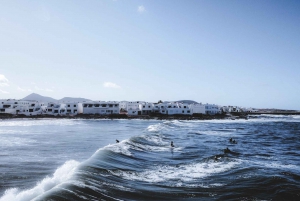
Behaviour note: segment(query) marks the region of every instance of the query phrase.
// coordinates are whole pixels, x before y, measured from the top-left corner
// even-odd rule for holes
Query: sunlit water
[[[300,200],[300,116],[281,116],[264,115],[253,116],[246,120],[169,121],[143,120],[98,120],[32,119],[1,120],[0,126],[0,201],[55,200]],[[227,147],[233,152],[224,154],[223,150]],[[230,138],[237,140],[237,145],[229,142]],[[174,141],[175,148],[170,147],[170,141]],[[121,143],[114,143],[117,138]],[[217,156],[218,160],[213,159]]]

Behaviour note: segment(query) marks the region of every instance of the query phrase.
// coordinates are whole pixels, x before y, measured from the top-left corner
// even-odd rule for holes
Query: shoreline
[[[129,116],[125,114],[100,115],[98,114],[81,114],[73,116],[69,116],[63,115],[65,116],[56,115],[58,116],[46,115],[40,115],[30,116],[20,115],[4,114],[0,114],[0,118],[1,120],[8,119],[45,119],[43,118],[52,119],[112,119],[110,120],[117,119],[126,119],[130,120],[133,119],[137,119],[152,120],[150,119],[159,120],[216,120],[229,119],[233,120],[240,119],[248,119],[248,115],[269,115],[267,114],[274,115],[300,115],[300,113],[241,113],[237,114],[235,113],[233,114],[219,114],[213,115],[197,114],[186,116],[188,115],[165,115],[159,114],[145,115]]]

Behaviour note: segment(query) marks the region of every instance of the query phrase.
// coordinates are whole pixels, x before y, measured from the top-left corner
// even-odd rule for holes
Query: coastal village
[[[138,101],[65,101],[49,102],[34,100],[25,100],[7,99],[5,100],[0,100],[0,114],[9,114],[17,116],[65,116],[88,115],[98,115],[102,116],[113,115],[140,116],[158,115],[171,116],[180,116],[187,115],[185,116],[200,115],[215,115],[227,113],[250,113],[257,112],[257,110],[250,108],[246,108],[235,106],[222,106],[208,103],[204,104],[193,101],[159,101],[155,103],[154,102]]]

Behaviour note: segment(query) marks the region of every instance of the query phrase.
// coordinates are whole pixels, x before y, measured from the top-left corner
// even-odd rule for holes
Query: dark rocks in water
[[[119,140],[116,139],[116,143],[119,143]]]

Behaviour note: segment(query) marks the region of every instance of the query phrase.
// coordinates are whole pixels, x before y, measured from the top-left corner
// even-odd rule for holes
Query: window
[[[33,109],[29,109],[29,112],[33,112]]]
[[[186,106],[183,107],[186,108]]]
[[[190,113],[190,110],[188,110],[187,113]]]
[[[70,107],[70,105],[67,106]]]
[[[115,107],[118,107],[118,104],[115,104]]]
[[[74,113],[78,112],[76,111],[78,110],[74,110]]]
[[[54,110],[54,113],[58,113],[58,110]]]
[[[66,111],[69,113],[71,113],[71,110],[69,109]]]
[[[184,110],[182,110],[182,113],[184,113]]]
[[[107,105],[105,104],[100,105],[103,107],[107,107]]]
[[[113,107],[112,103],[111,105],[110,103],[109,107]]]
[[[48,112],[52,112],[52,109],[48,109]]]
[[[84,104],[83,107],[87,107],[87,104]]]
[[[76,107],[76,105],[73,106]]]
[[[147,107],[150,108],[150,106]]]

